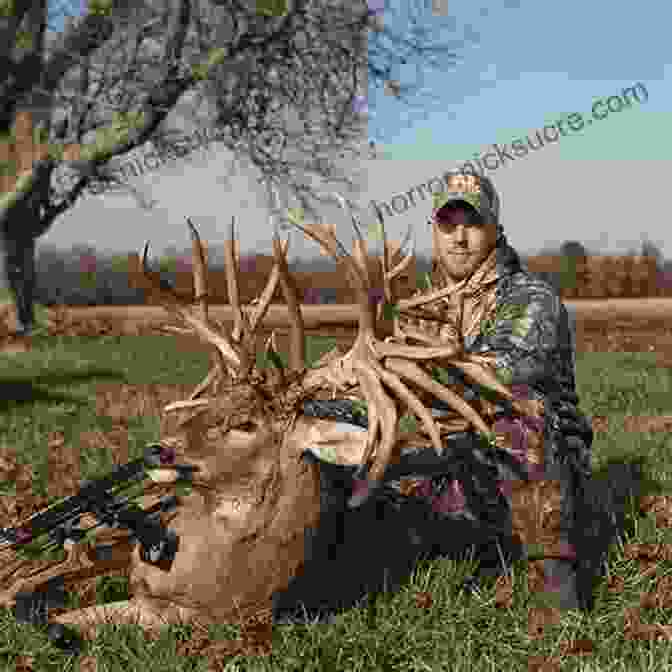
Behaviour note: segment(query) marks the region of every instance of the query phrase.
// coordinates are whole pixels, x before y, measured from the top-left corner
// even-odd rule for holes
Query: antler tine
[[[454,292],[454,287],[450,286],[425,295],[420,295],[420,296],[407,299],[402,299],[398,302],[398,306],[401,311],[425,305],[433,302],[448,296]]]
[[[367,259],[368,259],[367,243],[362,234],[359,223],[346,200],[342,195],[337,192],[331,192],[343,211],[350,216],[351,221],[358,238],[353,247],[353,254],[354,258],[361,267],[369,286],[370,282]]]
[[[259,303],[256,307],[250,319],[250,329],[252,334],[255,334],[258,326],[266,315],[269,306],[278,284],[280,275],[277,260],[273,267],[265,287],[259,299]],[[288,239],[280,242],[282,254],[285,255],[288,248]]]
[[[147,265],[147,257],[149,249],[149,242],[147,241],[143,249],[142,268],[143,275],[151,284],[152,288],[159,291],[160,300],[162,304],[169,303],[164,300],[169,295],[173,303],[165,306],[168,310],[173,310],[170,305],[177,306],[174,304],[183,304],[185,300],[174,288],[170,283],[166,281],[159,275],[149,269]]]
[[[187,222],[192,240],[193,274],[195,300],[199,303],[203,320],[208,323],[207,284],[206,277],[207,269],[203,247],[198,233],[190,218],[186,217]]]
[[[405,236],[399,245],[398,252],[401,257],[403,255],[403,251],[409,240],[412,241],[411,249],[408,254],[402,260],[395,269],[392,269],[393,277],[396,277],[397,274],[405,269],[415,252],[415,247],[416,241],[414,236],[412,236],[412,231],[410,223]],[[405,264],[401,271],[397,271],[397,269],[400,265]]]
[[[224,243],[225,267],[229,299],[234,317],[234,323],[232,337],[236,342],[238,342],[243,331],[247,331],[246,317],[241,308],[238,280],[239,274],[239,266],[235,258],[234,248],[235,242],[235,217],[232,215],[229,231],[229,235],[227,239]]]
[[[390,281],[392,280],[402,273],[409,265],[415,253],[415,239],[413,239],[413,245],[410,252],[391,270],[387,273]]]
[[[254,335],[266,314],[276,290],[280,277],[280,272],[278,260],[276,258],[264,290],[259,298],[259,302],[252,314],[250,318],[250,333]],[[269,184],[269,189],[271,193],[271,198],[275,200],[276,207],[279,207],[279,196],[274,185]],[[282,254],[286,254],[290,238],[280,243]],[[272,211],[269,215],[269,222],[276,227]]]
[[[277,220],[274,224],[273,252],[283,295],[287,304],[291,320],[289,367],[295,372],[304,369],[306,364],[305,353],[305,328],[294,282],[290,276],[286,256],[282,249],[277,226]]]
[[[370,307],[368,291],[369,287],[368,274],[364,274],[360,266],[346,250],[333,233],[324,226],[315,224],[303,226],[292,220],[292,225],[302,231],[305,235],[319,243],[335,260],[344,262],[347,274],[353,284],[360,309],[360,329],[374,330],[375,319]],[[338,251],[343,251],[343,256],[339,258]]]
[[[440,453],[443,449],[438,428],[431,415],[424,407],[421,401],[400,379],[400,375],[436,394],[436,388],[427,389],[427,380],[419,378],[420,368],[413,365],[405,368],[397,367],[394,371],[386,364],[389,358],[420,360],[454,357],[460,348],[453,345],[442,345],[438,347],[417,347],[384,342],[378,339],[376,333],[376,317],[368,296],[369,278],[351,256],[346,253],[344,260],[355,290],[359,307],[358,332],[353,345],[347,354],[327,366],[327,371],[317,369],[308,376],[305,383],[308,387],[325,381],[343,391],[351,385],[359,383],[361,392],[369,404],[369,431],[362,467],[366,467],[371,455],[375,450],[375,457],[369,475],[373,480],[380,480],[398,448],[397,437],[397,405],[394,398],[398,399],[419,417],[429,436],[436,451]],[[338,241],[332,232],[316,225],[304,226],[292,222],[308,236],[316,240],[333,256],[338,260]],[[449,402],[462,415],[469,416],[470,422],[478,422],[478,416],[452,395]],[[478,427],[483,428],[482,422]]]
[[[157,274],[149,269],[147,263],[147,257],[149,246],[147,241],[143,252],[142,267],[143,276],[150,282],[152,287],[159,290],[159,295],[162,305],[198,334],[204,341],[216,347],[226,361],[236,369],[240,369],[241,365],[246,362],[246,353],[238,353],[225,335],[214,332],[205,321],[197,318],[187,309],[182,304],[183,300],[172,287]],[[165,300],[170,297],[170,301]]]
[[[391,303],[393,302],[391,279],[388,274],[390,263],[390,257],[386,231],[383,218],[380,212],[376,213],[380,226],[382,242],[383,244],[383,251],[381,259],[383,282],[383,289],[386,302]]]

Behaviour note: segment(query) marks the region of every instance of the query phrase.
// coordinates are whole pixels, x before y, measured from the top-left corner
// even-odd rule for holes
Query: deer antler
[[[380,260],[382,270],[384,302],[392,305],[395,301],[392,290],[392,281],[402,273],[408,267],[415,253],[415,244],[411,250],[393,269],[389,269],[393,243],[388,242],[382,216],[377,212],[377,216],[380,226],[380,233],[383,244],[383,254]],[[368,256],[366,249],[366,242],[361,233],[359,223],[349,207],[344,197],[336,192],[332,192],[344,212],[350,216],[353,227],[359,236],[354,251],[356,256],[365,267]],[[400,245],[396,246],[395,253],[403,250],[411,236],[410,224],[405,237]],[[393,320],[393,332],[396,337],[401,335],[398,316],[394,315]],[[380,320],[383,309],[382,301],[377,308],[376,319]]]
[[[387,466],[391,460],[397,437],[397,406],[384,390],[383,383],[419,416],[437,452],[442,453],[442,448],[438,428],[421,402],[386,364],[383,358],[396,357],[424,360],[455,357],[459,349],[454,345],[433,348],[408,346],[383,342],[377,339],[375,333],[376,319],[370,298],[371,282],[366,261],[366,246],[354,216],[352,222],[358,236],[352,255],[346,254],[340,259],[337,252],[342,246],[328,227],[315,224],[302,225],[293,222],[304,234],[318,242],[336,259],[344,262],[346,272],[355,291],[359,310],[359,326],[354,345],[346,355],[323,368],[309,372],[303,385],[326,384],[343,391],[350,386],[359,385],[371,409],[367,445],[363,461],[365,466],[374,451],[376,455],[370,474],[372,480],[380,480]],[[428,389],[425,378],[418,376],[416,371],[405,371],[405,377],[409,378],[421,388]],[[384,276],[388,281],[387,294],[391,300],[391,281],[393,274],[398,274],[400,264],[390,272],[384,260]],[[465,407],[458,405],[457,412],[463,411]],[[378,445],[378,431],[383,435]]]
[[[239,271],[233,252],[234,221],[232,221],[229,239],[225,245],[225,262],[228,291],[234,315],[234,327],[229,337],[220,325],[215,326],[208,315],[205,253],[199,234],[191,220],[186,218],[192,239],[193,268],[195,299],[199,304],[201,315],[197,315],[185,305],[185,301],[170,284],[163,280],[158,273],[148,270],[147,261],[149,242],[145,245],[142,262],[142,272],[162,305],[189,328],[186,330],[171,328],[178,333],[195,333],[205,342],[215,347],[220,359],[190,396],[188,401],[166,405],[165,412],[201,406],[196,399],[222,379],[224,365],[230,378],[240,380],[248,378],[255,364],[254,342],[256,334],[263,320],[279,282],[291,311],[293,306],[299,316],[293,328],[292,343],[303,342],[303,328],[295,290],[289,278],[285,255],[289,241],[280,241],[276,234],[274,242],[275,263],[263,292],[248,315],[242,308],[239,301],[238,280]],[[303,366],[304,347],[294,346],[292,353],[292,366],[298,368]]]
[[[396,319],[394,327],[395,337],[418,339],[424,346],[415,346],[379,340],[376,336],[376,315],[369,297],[371,285],[366,258],[366,245],[355,217],[351,214],[352,223],[358,236],[352,254],[339,258],[338,251],[344,249],[328,226],[292,223],[309,237],[315,240],[333,257],[344,262],[346,272],[355,291],[359,312],[358,332],[350,352],[319,369],[308,372],[304,386],[326,384],[343,392],[358,384],[368,403],[369,425],[367,443],[361,466],[365,468],[375,452],[369,476],[372,481],[380,480],[392,459],[397,439],[397,405],[387,389],[419,418],[435,449],[440,454],[443,450],[438,427],[421,401],[402,380],[412,383],[418,388],[445,402],[477,430],[486,433],[490,431],[488,425],[468,403],[448,388],[436,382],[416,363],[435,359],[448,360],[481,385],[496,392],[511,402],[516,410],[525,414],[537,413],[539,409],[529,401],[513,399],[512,393],[497,380],[481,358],[465,354],[459,344],[442,343],[412,329],[402,330]],[[391,283],[410,263],[410,254],[390,271],[388,249],[383,220],[379,219],[384,247],[382,262],[385,301],[395,303]],[[448,294],[450,290],[440,290],[427,297],[395,302],[400,309],[428,303]],[[346,200],[337,195],[340,206],[346,211]],[[403,244],[408,241],[410,229]]]
[[[275,263],[273,268],[277,267],[282,292],[288,307],[291,325],[290,336],[290,354],[289,363],[292,370],[297,372],[305,368],[305,328],[297,295],[296,285],[290,275],[285,252],[281,249],[277,221],[273,216],[274,230],[273,248]],[[272,184],[271,191],[276,206],[280,204],[279,194]]]

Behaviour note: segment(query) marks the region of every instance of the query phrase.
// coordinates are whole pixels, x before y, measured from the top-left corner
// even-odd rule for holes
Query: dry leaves
[[[555,551],[558,543],[560,527],[561,492],[559,481],[549,480],[543,480],[519,481],[515,480],[508,483],[511,497],[512,518],[514,534],[527,546],[540,546],[549,554]]]
[[[434,601],[430,592],[422,591],[415,594],[415,601],[417,608],[425,610],[430,609]]]
[[[664,415],[662,416],[631,416],[625,417],[623,427],[625,432],[670,432],[672,429],[672,415]]]
[[[528,672],[560,672],[562,661],[568,656],[584,656],[593,654],[595,651],[595,645],[590,639],[579,639],[560,642],[560,656],[556,656],[549,658],[542,656],[534,656],[529,658],[528,663]]]
[[[202,626],[194,629],[193,634],[189,640],[178,643],[176,652],[178,656],[197,656],[207,658],[210,665],[208,669],[215,670],[223,669],[228,659],[234,656],[269,656],[272,652],[272,641],[273,631],[272,612],[269,608],[252,618],[247,620],[241,624],[241,636],[238,640],[212,641],[206,627]]]
[[[656,525],[661,528],[668,527],[672,527],[672,496],[650,495],[645,495],[640,498],[639,504],[640,512],[644,514],[652,513],[655,517]]]
[[[552,625],[559,625],[561,618],[561,613],[560,609],[553,607],[537,607],[528,609],[528,636],[532,639],[539,639],[543,637],[546,627]]]
[[[664,639],[668,641],[672,641],[672,626],[668,625],[655,624],[647,625],[641,623],[640,616],[640,608],[630,608],[626,610],[625,618],[624,637],[628,640],[649,640]]]
[[[128,440],[122,438],[128,424],[128,419],[134,417],[161,417],[162,425],[161,435],[171,435],[174,428],[163,427],[163,424],[176,424],[175,414],[165,414],[161,411],[166,404],[188,398],[193,388],[192,385],[181,384],[169,385],[152,384],[134,385],[109,383],[97,385],[96,404],[96,411],[98,415],[109,417],[116,426],[113,434],[107,433],[105,438],[98,437],[105,442],[114,442],[114,436],[123,442]]]
[[[592,416],[591,421],[592,427],[594,434],[603,433],[601,432],[607,433],[609,426],[609,421],[607,416]]]
[[[499,608],[511,608],[513,604],[513,597],[514,591],[512,577],[509,574],[498,577],[495,586],[495,605]]]

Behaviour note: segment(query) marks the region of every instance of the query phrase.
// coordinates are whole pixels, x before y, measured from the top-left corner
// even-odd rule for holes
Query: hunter
[[[492,181],[484,176],[455,172],[445,175],[447,190],[435,196],[431,221],[435,268],[441,287],[454,287],[451,295],[437,302],[436,311],[450,318],[448,322],[402,319],[442,337],[458,339],[466,352],[495,356],[497,374],[501,381],[544,403],[543,478],[560,481],[562,488],[560,541],[567,550],[567,558],[544,560],[544,575],[556,586],[561,608],[589,607],[590,595],[579,595],[591,587],[577,586],[576,565],[580,533],[577,537],[577,503],[591,475],[591,450],[593,435],[591,422],[579,411],[575,385],[575,356],[567,311],[555,289],[547,282],[530,274],[522,267],[518,253],[508,244],[500,219],[500,199]],[[472,524],[477,530],[480,522],[489,523],[502,530],[500,540],[507,560],[527,555],[527,549],[516,548],[506,531],[510,521],[510,503],[498,485],[517,477],[506,463],[475,447],[466,454],[460,477],[442,476],[427,479],[426,490],[434,502],[447,502],[449,511],[443,514]],[[493,544],[486,544],[481,555],[481,576],[503,571]],[[467,401],[477,395],[457,368],[450,371],[451,380],[465,389]],[[434,409],[433,414],[440,417],[441,411]]]
[[[555,288],[523,269],[517,252],[508,245],[501,223],[499,196],[489,178],[457,172],[446,174],[446,191],[435,195],[432,222],[435,267],[442,287],[455,288],[449,296],[425,307],[436,319],[420,319],[401,314],[400,321],[448,342],[458,341],[466,352],[494,356],[499,380],[544,403],[543,442],[544,462],[535,477],[561,482],[561,497],[555,515],[561,519],[559,547],[565,549],[565,557],[544,560],[544,576],[557,594],[560,608],[592,609],[592,585],[596,565],[594,554],[589,558],[589,535],[577,521],[587,516],[585,488],[591,476],[592,423],[579,411],[575,385],[573,342],[567,312]],[[364,483],[351,468],[333,464],[317,449],[307,449],[320,467],[325,502],[319,528],[314,535],[303,573],[276,600],[276,615],[285,614],[297,601],[322,611],[336,603],[352,606],[367,587],[379,589],[383,568],[391,587],[404,581],[390,569],[395,562],[409,569],[417,557],[408,548],[432,556],[455,556],[474,551],[481,570],[471,581],[504,574],[514,560],[528,557],[528,551],[512,534],[511,502],[502,484],[522,477],[504,451],[485,450],[472,431],[445,435],[444,454],[438,457],[432,448],[403,451],[399,462],[390,466],[375,497],[365,492],[360,499],[361,508],[346,511],[344,503]],[[478,394],[456,367],[447,367],[450,386],[460,385],[466,401],[473,400]],[[403,496],[402,480],[411,475],[418,496]],[[431,411],[438,421],[447,411],[433,402]],[[341,420],[347,417],[348,401],[342,399]]]

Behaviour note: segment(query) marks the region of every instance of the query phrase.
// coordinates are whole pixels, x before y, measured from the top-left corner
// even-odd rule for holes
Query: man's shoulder
[[[503,278],[499,288],[507,293],[519,293],[541,297],[547,297],[561,303],[560,289],[559,282],[553,278],[550,278],[538,273],[531,272],[523,268]]]
[[[538,319],[545,319],[556,321],[566,319],[567,310],[561,299],[560,290],[556,283],[537,274],[521,269],[510,275],[503,277],[497,287],[497,304],[512,304],[524,306],[528,309],[528,313]]]

